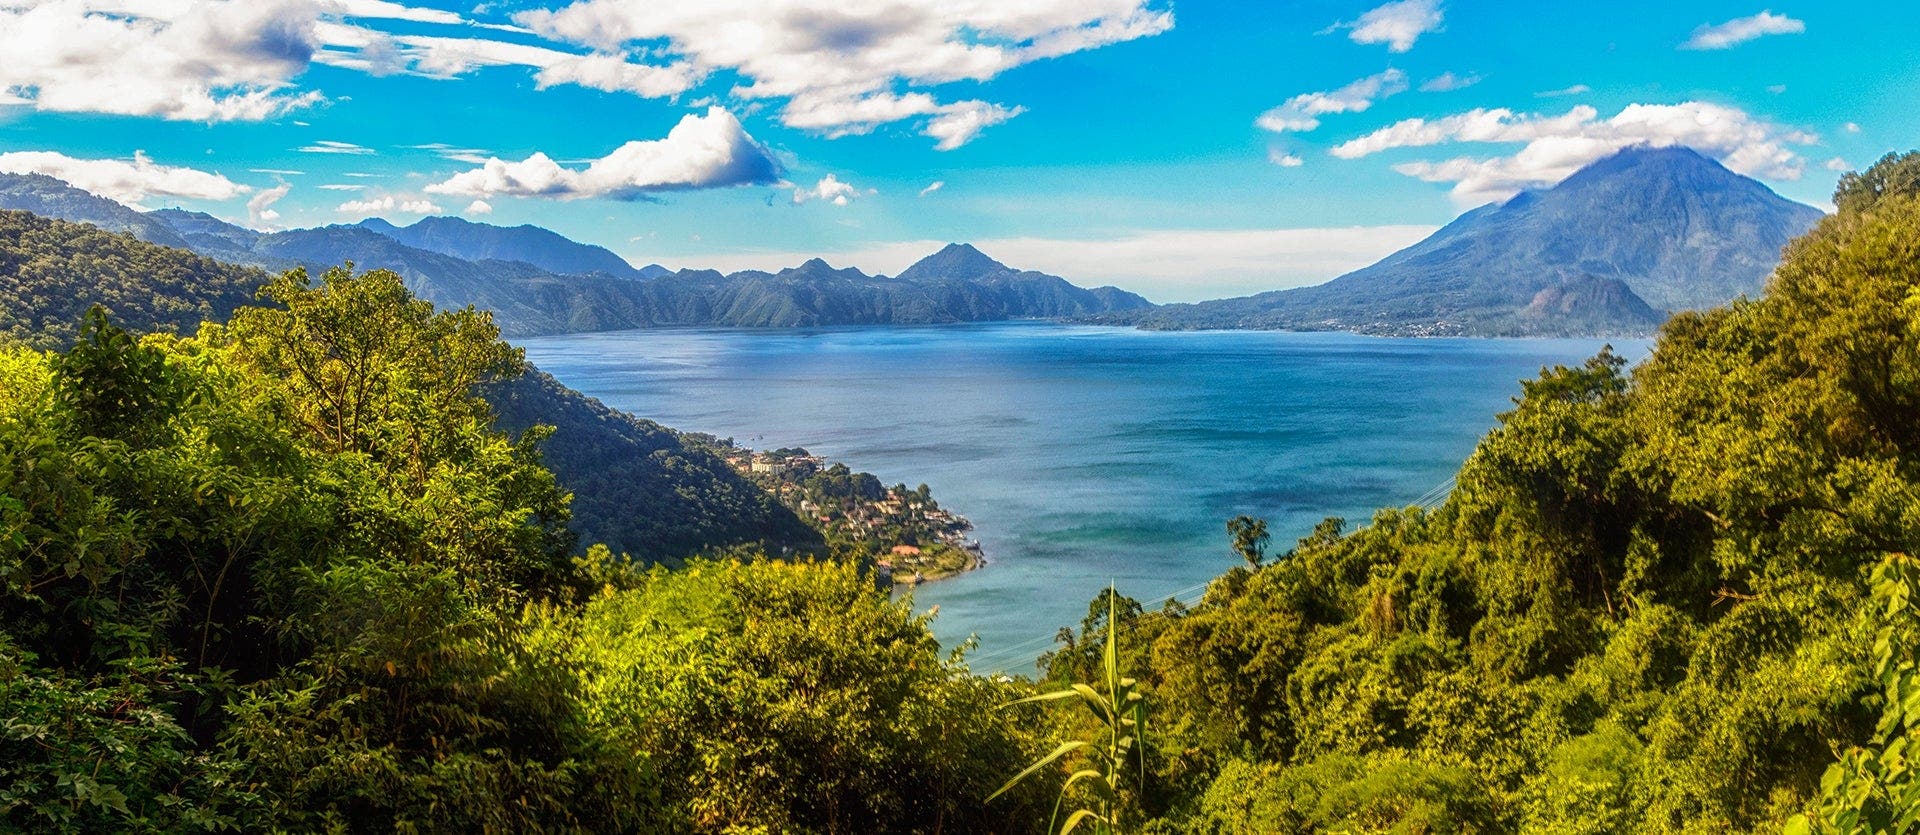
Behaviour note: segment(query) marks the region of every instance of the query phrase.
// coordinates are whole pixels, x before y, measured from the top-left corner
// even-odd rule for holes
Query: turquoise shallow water
[[[1037,323],[783,331],[651,330],[523,339],[529,359],[565,383],[613,406],[685,430],[709,432],[759,448],[799,446],[874,473],[887,483],[930,484],[938,501],[972,519],[990,562],[985,569],[918,589],[916,604],[940,607],[935,630],[949,645],[977,633],[976,669],[1026,672],[1060,626],[1079,623],[1092,596],[1111,580],[1125,594],[1155,603],[1176,592],[1190,600],[1203,582],[1237,562],[1224,533],[1224,520],[1241,513],[1267,518],[1279,553],[1326,515],[1364,521],[1375,507],[1409,504],[1449,478],[1527,378],[1547,364],[1579,362],[1602,347],[1599,340],[1390,339],[1338,334],[1251,332],[1161,333]],[[1615,341],[1617,351],[1637,361],[1648,344]]]

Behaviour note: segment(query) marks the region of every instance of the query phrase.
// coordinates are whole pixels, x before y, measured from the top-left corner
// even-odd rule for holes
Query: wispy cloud
[[[345,202],[336,207],[336,211],[343,214],[362,215],[371,215],[387,213],[399,213],[420,215],[441,213],[441,207],[425,198],[410,198],[389,195],[370,199]]]
[[[1377,101],[1405,91],[1408,87],[1406,75],[1399,70],[1390,68],[1378,74],[1357,80],[1335,90],[1297,95],[1259,115],[1255,125],[1272,132],[1311,131],[1320,127],[1319,115],[1366,111]]]
[[[1556,98],[1581,95],[1591,92],[1592,88],[1585,84],[1575,84],[1568,87],[1537,92],[1533,95],[1537,98]]]
[[[1407,53],[1422,35],[1439,30],[1443,20],[1443,10],[1439,0],[1399,0],[1375,8],[1363,14],[1356,21],[1336,23],[1329,31],[1346,29],[1352,42],[1363,44],[1387,44],[1390,52]]]
[[[919,191],[918,196],[924,197],[940,190],[946,185],[945,181],[934,181]]]
[[[753,0],[709,0],[681,3],[636,3],[625,0],[579,0],[556,10],[532,10],[515,15],[516,22],[547,37],[592,49],[597,54],[666,52],[698,67],[731,71],[743,80],[731,93],[745,99],[783,102],[777,116],[785,125],[831,136],[868,132],[885,123],[912,122],[942,150],[963,146],[986,128],[1019,115],[1021,106],[975,99],[944,100],[932,88],[952,82],[985,82],[1019,66],[1159,34],[1173,28],[1175,18],[1163,0],[1024,0],[1018,3],[904,0],[882,3],[847,3],[842,0],[786,0],[773,11]],[[755,37],[740,38],[741,22],[751,20]]]
[[[1704,24],[1696,28],[1689,39],[1679,46],[1685,50],[1722,50],[1769,35],[1799,34],[1805,31],[1805,22],[1786,16],[1763,11],[1752,16],[1733,19],[1723,23],[1710,25]]]
[[[1419,86],[1419,90],[1423,92],[1449,92],[1467,88],[1479,83],[1483,79],[1478,73],[1462,75],[1449,71],[1426,81]]]
[[[1479,109],[1439,119],[1408,119],[1332,148],[1335,157],[1354,159],[1397,148],[1427,147],[1455,143],[1525,143],[1521,150],[1509,156],[1408,162],[1393,166],[1397,172],[1431,182],[1454,183],[1453,195],[1460,205],[1474,205],[1510,196],[1520,190],[1553,184],[1587,164],[1631,145],[1688,146],[1717,158],[1733,170],[1747,175],[1780,179],[1798,179],[1806,162],[1792,146],[1817,143],[1817,135],[1756,118],[1739,109],[1691,100],[1674,105],[1634,104],[1603,120],[1594,108],[1582,105],[1558,116],[1516,113],[1506,109]]]
[[[260,191],[247,202],[248,221],[256,225],[270,225],[279,219],[279,213],[270,207],[289,193],[292,185],[283,182],[273,188]]]
[[[297,152],[319,154],[362,155],[373,155],[377,153],[374,149],[356,144],[347,142],[330,140],[320,140],[311,144],[297,148]]]

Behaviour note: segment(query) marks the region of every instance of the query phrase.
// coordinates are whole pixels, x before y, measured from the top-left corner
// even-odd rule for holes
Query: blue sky
[[[0,170],[40,170],[140,207],[185,206],[265,229],[450,213],[498,224],[537,223],[647,264],[768,268],[812,256],[890,273],[947,240],[974,241],[1001,260],[1091,283],[1116,283],[1160,301],[1217,297],[1321,281],[1411,242],[1466,208],[1554,180],[1621,145],[1689,143],[1800,201],[1823,205],[1840,170],[1920,145],[1920,21],[1904,3],[1794,0],[1775,6],[1713,0],[1646,2],[1164,2],[1152,0],[592,0],[470,5],[373,0],[0,0]]]

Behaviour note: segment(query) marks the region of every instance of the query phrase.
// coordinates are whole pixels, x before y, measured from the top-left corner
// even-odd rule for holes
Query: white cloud
[[[436,214],[442,211],[441,207],[424,198],[409,198],[388,195],[364,200],[349,201],[339,205],[335,211],[346,214],[370,215],[388,213],[419,214]]]
[[[410,7],[386,0],[330,0],[329,5],[344,17],[399,20],[415,22],[455,25],[465,25],[468,21],[456,13],[432,9]]]
[[[603,197],[630,199],[652,192],[775,183],[779,178],[780,167],[767,148],[752,138],[733,115],[721,107],[710,107],[705,115],[688,114],[663,139],[631,141],[582,169],[565,168],[541,152],[515,163],[491,157],[481,166],[426,187],[429,193],[487,198],[503,195],[561,198]]]
[[[486,215],[492,213],[493,207],[486,201],[476,199],[469,204],[464,211],[465,214],[474,215]]]
[[[1305,164],[1301,157],[1278,148],[1269,148],[1268,158],[1270,162],[1280,167],[1287,168],[1299,167]]]
[[[1421,35],[1438,30],[1443,20],[1443,12],[1439,0],[1399,0],[1372,9],[1353,22],[1335,24],[1334,29],[1349,29],[1349,37],[1353,42],[1363,44],[1387,44],[1390,52],[1403,53],[1409,51]]]
[[[1858,123],[1853,122],[1849,122],[1844,125],[1846,132],[1854,134],[1860,133],[1862,129]]]
[[[352,143],[329,140],[320,140],[313,143],[296,149],[298,152],[322,154],[364,155],[372,155],[376,153],[374,149]]]
[[[797,205],[813,200],[821,200],[830,202],[838,206],[846,206],[860,195],[858,190],[850,184],[840,180],[830,172],[811,188],[796,188],[793,193],[792,202]]]
[[[248,172],[284,176],[294,176],[303,175],[305,172],[297,170],[285,169],[263,168],[251,168]]]
[[[881,124],[912,120],[944,150],[964,145],[982,130],[1021,113],[1020,107],[975,100],[941,101],[928,90],[950,82],[983,82],[1017,66],[1161,33],[1173,27],[1172,12],[1154,8],[1155,0],[902,0],[848,3],[841,0],[580,0],[560,9],[524,11],[514,19],[535,32],[610,55],[642,51],[706,70],[731,70],[740,80],[730,94],[748,100],[785,100],[779,116],[786,125],[831,135],[866,132]]]
[[[276,187],[259,191],[247,203],[249,221],[256,225],[268,225],[278,220],[280,216],[278,212],[269,207],[284,197],[291,191],[291,185],[283,182]]]
[[[305,69],[317,45],[315,27],[320,7],[310,0],[201,0],[167,3],[99,2],[95,0],[45,0],[0,6],[0,88],[44,111],[105,113],[193,121],[258,121],[322,101],[319,92],[290,92],[291,79]]]
[[[1776,85],[1771,85],[1766,88],[1768,92],[1776,95],[1783,94],[1787,91],[1788,87],[1784,84],[1774,84]]]
[[[1534,97],[1541,98],[1555,98],[1580,95],[1591,92],[1591,86],[1584,84],[1575,84],[1568,87],[1557,89],[1537,92]]]
[[[238,184],[219,174],[181,166],[168,166],[155,163],[142,152],[136,152],[131,161],[119,159],[81,159],[50,151],[19,151],[0,154],[0,173],[40,173],[60,179],[73,186],[122,203],[135,206],[153,196],[174,197],[205,200],[227,200],[249,191],[248,187]]]
[[[1396,164],[1395,171],[1427,181],[1454,183],[1453,196],[1460,205],[1474,205],[1511,196],[1521,190],[1554,184],[1585,165],[1628,146],[1687,146],[1714,157],[1734,171],[1751,176],[1779,179],[1798,179],[1806,162],[1790,146],[1817,143],[1817,135],[1761,120],[1735,108],[1690,100],[1676,105],[1632,104],[1604,121],[1593,107],[1579,106],[1562,115],[1518,114],[1506,109],[1479,109],[1435,120],[1408,119],[1332,148],[1334,157],[1354,159],[1396,148],[1426,147],[1454,143],[1525,143],[1519,151],[1509,156],[1480,159],[1461,157],[1437,162],[1419,161]]]
[[[1366,111],[1376,101],[1405,91],[1408,85],[1405,73],[1391,68],[1378,74],[1357,80],[1333,91],[1308,93],[1295,96],[1283,103],[1262,113],[1256,120],[1256,125],[1271,132],[1312,131],[1320,126],[1319,115]]]
[[[1838,157],[1834,157],[1824,163],[1824,168],[1829,171],[1838,172],[1843,172],[1851,170],[1851,166],[1844,158]]]
[[[918,195],[922,197],[927,196],[942,189],[945,185],[945,181],[934,181],[919,191]]]
[[[973,241],[980,250],[1011,266],[1059,275],[1084,286],[1114,284],[1160,301],[1196,301],[1318,283],[1367,265],[1434,232],[1431,225],[1260,230],[1145,230],[1106,239],[1006,238]],[[895,274],[948,242],[924,239],[833,251],[769,251],[696,254],[667,259],[670,265],[726,270],[759,269],[773,271],[818,256],[872,273]]]
[[[1776,15],[1767,10],[1751,16],[1733,19],[1717,25],[1701,25],[1694,30],[1691,37],[1679,47],[1685,50],[1722,50],[1769,35],[1797,34],[1805,31],[1805,22],[1783,15]]]
[[[367,186],[359,184],[325,184],[318,187],[323,190],[340,191],[357,191],[364,190]]]
[[[1447,71],[1422,83],[1418,89],[1423,92],[1449,92],[1473,86],[1483,80],[1481,76],[1477,74],[1459,75],[1451,71]]]

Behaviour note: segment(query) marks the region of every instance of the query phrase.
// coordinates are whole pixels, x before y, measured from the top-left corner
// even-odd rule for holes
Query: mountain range
[[[1007,267],[966,244],[951,245],[893,277],[834,267],[817,258],[779,272],[692,270],[669,271],[656,265],[636,269],[610,251],[531,226],[507,228],[452,218],[428,218],[405,228],[377,219],[354,224],[270,232],[253,230],[201,213],[170,209],[143,213],[42,175],[0,175],[0,206],[129,233],[149,242],[188,250],[226,262],[278,271],[300,266],[315,271],[344,262],[395,270],[415,294],[442,307],[472,306],[491,311],[505,336],[522,336],[663,326],[788,327],[870,324],[933,324],[1029,318],[1070,318],[1146,309],[1152,303],[1114,287],[1081,288],[1055,276]]]
[[[492,311],[506,336],[517,336],[666,326],[785,327],[875,324],[929,324],[1043,317],[1164,329],[1338,330],[1395,335],[1602,335],[1651,333],[1671,312],[1708,307],[1760,291],[1786,242],[1818,221],[1821,211],[1784,198],[1691,149],[1636,147],[1591,164],[1554,186],[1469,211],[1421,242],[1324,284],[1207,302],[1156,306],[1136,294],[1112,287],[1082,288],[1053,275],[1011,268],[966,243],[953,243],[891,277],[833,266],[818,258],[775,272],[636,267],[611,251],[534,226],[503,227],[448,217],[429,217],[404,227],[376,218],[352,224],[264,233],[177,208],[144,213],[41,175],[0,175],[0,206],[95,225],[230,263],[280,270],[298,266],[319,269],[346,261],[398,271],[417,295],[445,308],[469,305]]]
[[[1822,217],[1820,210],[1786,200],[1757,181],[1737,174],[1690,148],[1635,147],[1593,163],[1554,186],[1469,211],[1429,237],[1374,264],[1319,285],[1194,304],[1165,305],[1149,311],[1096,319],[1157,329],[1252,329],[1337,330],[1400,335],[1600,335],[1649,333],[1672,312],[1716,306],[1741,295],[1756,295],[1777,263],[1783,246]]]

